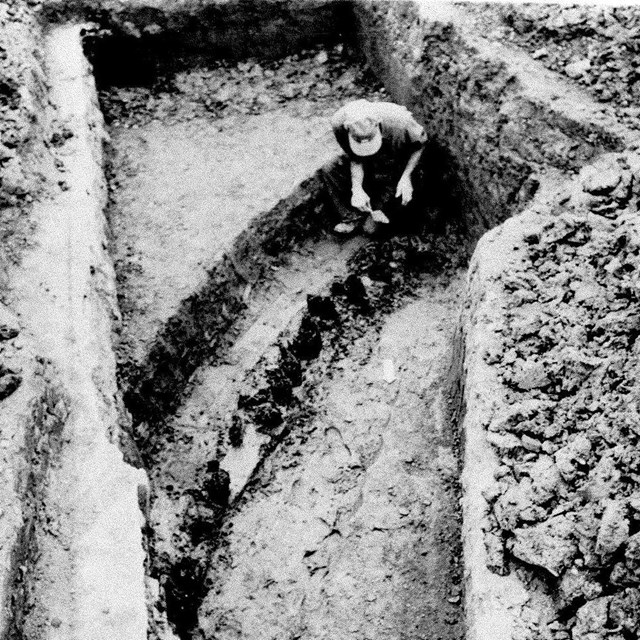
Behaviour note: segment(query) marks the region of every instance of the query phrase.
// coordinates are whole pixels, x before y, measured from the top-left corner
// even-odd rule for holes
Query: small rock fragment
[[[524,361],[517,368],[513,378],[513,382],[516,387],[521,390],[529,390],[543,388],[549,385],[550,381],[546,373],[544,366],[540,361]]]
[[[9,373],[1,376],[0,379],[0,401],[6,398],[15,392],[21,384],[22,380],[21,376],[17,374]]]
[[[576,622],[574,626],[572,636],[574,640],[604,640],[607,636],[605,627],[607,622],[610,597],[600,597],[585,604],[577,611],[576,618]]]
[[[597,536],[596,545],[596,552],[605,560],[612,556],[629,538],[629,530],[630,526],[623,503],[618,500],[608,500],[603,514]]]
[[[620,170],[614,167],[588,166],[581,173],[581,180],[583,191],[591,194],[598,195],[607,194],[614,190],[616,186],[620,183],[622,176]]]
[[[570,77],[575,79],[578,78],[588,71],[591,67],[591,63],[589,59],[585,58],[566,65],[565,68],[565,73]]]
[[[513,555],[526,563],[544,568],[557,578],[564,569],[570,566],[577,553],[577,545],[573,535],[573,525],[565,516],[555,516],[544,522],[525,528],[515,529],[514,537],[510,543],[510,550]]]
[[[383,362],[383,379],[389,384],[393,383],[397,378],[395,372],[395,367],[394,363],[392,359],[385,359]]]
[[[556,464],[561,476],[565,481],[570,482],[575,479],[579,470],[578,467],[580,460],[584,460],[591,452],[591,442],[583,434],[579,434],[574,440],[557,451],[554,457]]]
[[[17,327],[6,325],[8,324],[0,324],[0,341],[12,339],[16,337],[20,333]]]

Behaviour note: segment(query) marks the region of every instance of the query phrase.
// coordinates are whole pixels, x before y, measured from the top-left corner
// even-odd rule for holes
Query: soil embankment
[[[44,40],[45,68],[50,89],[44,115],[53,123],[64,123],[67,134],[40,166],[50,184],[62,175],[57,192],[34,203],[29,212],[33,231],[19,263],[9,272],[8,296],[41,366],[39,373],[45,386],[41,399],[34,402],[29,447],[23,541],[28,554],[23,556],[19,571],[12,634],[31,637],[41,636],[97,638],[106,634],[130,638],[146,638],[144,553],[141,536],[142,518],[138,504],[138,490],[146,486],[145,474],[125,464],[116,441],[118,434],[117,390],[111,332],[115,303],[115,279],[106,248],[103,211],[106,193],[102,161],[102,119],[98,110],[94,85],[81,47],[80,28],[72,25],[52,28]]]
[[[500,575],[516,572],[528,589],[520,597],[516,625],[528,638],[543,632],[554,638],[628,637],[638,633],[637,533],[638,528],[636,339],[638,332],[638,302],[635,290],[637,263],[638,158],[634,155],[606,157],[581,172],[560,197],[523,214],[519,219],[482,239],[471,280],[471,312],[468,363],[472,393],[468,432],[483,427],[497,458],[484,446],[493,466],[493,475],[482,488],[488,511],[483,527],[488,567]],[[504,257],[497,269],[495,255]]]

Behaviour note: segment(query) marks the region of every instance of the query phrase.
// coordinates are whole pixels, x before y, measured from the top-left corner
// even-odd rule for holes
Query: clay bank
[[[640,11],[633,9],[365,1],[45,0],[1,6],[0,159],[0,451],[4,481],[0,490],[0,630],[2,637],[210,639],[255,638],[632,640],[640,631],[640,473],[637,369],[640,163],[632,100],[637,82],[633,62]],[[320,171],[339,154],[328,120],[338,106],[357,97],[406,104],[429,135],[424,159],[428,198],[419,229],[394,236],[336,238]]]

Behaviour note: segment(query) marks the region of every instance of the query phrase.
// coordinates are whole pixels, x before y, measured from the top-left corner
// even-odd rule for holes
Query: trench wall
[[[145,420],[152,424],[162,421],[167,412],[175,410],[190,376],[199,365],[225,349],[225,334],[244,310],[243,293],[246,287],[259,281],[270,265],[281,260],[295,244],[317,235],[323,227],[321,181],[320,175],[314,175],[297,187],[291,195],[257,218],[239,235],[227,255],[209,271],[206,283],[183,302],[154,342],[149,355],[141,367],[121,368],[120,375],[124,388],[125,401],[135,423]]]
[[[6,1],[0,7],[0,106],[0,258],[0,599],[0,638],[15,635],[23,627],[22,615],[31,599],[30,584],[32,562],[39,552],[35,533],[44,514],[41,508],[44,484],[59,447],[59,426],[66,413],[65,402],[47,362],[39,356],[33,337],[25,330],[24,323],[11,309],[10,273],[20,262],[28,246],[33,223],[32,209],[34,200],[47,191],[38,169],[53,131],[43,115],[46,98],[46,84],[42,56],[42,31],[32,10],[22,2]]]
[[[28,165],[30,206],[19,210],[28,221],[27,234],[19,259],[10,263],[3,293],[12,314],[0,314],[2,412],[0,419],[4,453],[12,453],[0,499],[5,510],[2,559],[3,637],[49,637],[52,629],[66,637],[73,633],[84,638],[114,636],[146,637],[146,608],[144,602],[144,558],[141,536],[142,518],[138,504],[138,491],[146,487],[145,475],[125,465],[116,443],[119,429],[116,402],[115,366],[111,341],[111,323],[116,314],[113,268],[107,255],[103,212],[106,192],[102,164],[103,130],[90,71],[82,54],[79,26],[49,28],[37,45],[41,48],[48,90],[40,102],[26,99],[25,116],[31,125],[36,153]],[[19,383],[17,389],[7,389],[7,377]],[[42,180],[48,188],[42,193],[37,189]],[[28,94],[29,85],[20,94]]]
[[[157,74],[157,68],[164,63],[174,64],[182,57],[201,56],[208,59],[257,57],[278,58],[320,43],[332,44],[343,40],[349,16],[348,1],[314,0],[306,2],[290,2],[286,0],[235,0],[228,2],[217,0],[188,0],[184,2],[135,0],[127,3],[92,0],[53,0],[44,2],[43,17],[48,21],[58,22],[69,19],[93,21],[110,34],[108,39],[98,39],[91,43],[91,53],[96,66],[98,82],[135,83],[151,79]]]

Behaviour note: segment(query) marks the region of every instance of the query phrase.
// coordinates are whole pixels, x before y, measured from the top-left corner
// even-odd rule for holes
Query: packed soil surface
[[[190,519],[191,493],[204,487],[207,481],[207,462],[222,458],[222,467],[229,475],[230,491],[233,498],[242,491],[261,459],[260,447],[266,439],[255,431],[245,432],[242,446],[230,446],[228,439],[232,412],[236,409],[246,375],[306,306],[307,295],[320,294],[336,277],[345,277],[348,258],[364,243],[360,237],[344,243],[328,240],[310,244],[293,255],[288,262],[273,273],[273,279],[254,293],[248,292],[246,316],[235,328],[235,336],[220,363],[203,365],[196,371],[179,407],[163,427],[163,444],[158,444],[153,456],[155,464],[149,471],[155,490],[150,522],[154,530],[154,549],[163,566],[181,557],[185,549],[176,542],[177,531],[184,528],[184,519]]]
[[[445,285],[435,282],[421,290],[419,296],[388,316],[378,331],[365,335],[350,346],[347,357],[338,360],[330,377],[316,380],[313,417],[267,460],[245,496],[226,518],[218,551],[213,555],[208,581],[212,586],[200,610],[200,626],[206,638],[415,638],[419,637],[458,638],[463,634],[460,619],[461,587],[455,434],[451,428],[449,398],[453,334],[460,301],[461,278]]]

